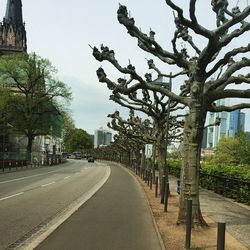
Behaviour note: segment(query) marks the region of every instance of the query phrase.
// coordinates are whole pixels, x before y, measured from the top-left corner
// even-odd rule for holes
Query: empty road
[[[17,246],[38,232],[52,221],[65,216],[79,206],[86,197],[90,197],[108,178],[110,171],[109,167],[104,164],[98,163],[89,163],[85,160],[71,160],[66,163],[61,165],[53,166],[2,174],[0,174],[0,249],[13,248],[13,246]]]

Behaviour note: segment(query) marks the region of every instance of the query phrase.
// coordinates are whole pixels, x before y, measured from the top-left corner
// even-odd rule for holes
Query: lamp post
[[[161,86],[171,91],[172,87],[172,73],[171,71],[169,75],[163,74],[158,74],[158,78],[150,83]],[[161,203],[164,203],[164,199],[165,201],[165,209],[167,209],[166,202],[168,196],[169,195],[165,193],[166,189],[166,184],[169,191],[169,189],[168,184],[169,186],[168,173],[167,164],[165,163],[163,171],[163,177],[161,195]],[[167,158],[167,154],[168,136],[169,125],[170,109],[170,97],[168,101],[167,111],[166,133],[166,160]],[[169,81],[166,81],[166,78],[169,78]]]

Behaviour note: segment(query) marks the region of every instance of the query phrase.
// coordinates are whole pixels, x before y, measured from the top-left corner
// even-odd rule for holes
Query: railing
[[[50,154],[42,156],[40,152],[33,152],[31,157],[31,161],[27,161],[26,156],[27,158],[26,153],[14,152],[0,152],[0,173],[3,172],[15,170],[19,169],[31,167],[32,168],[36,167],[45,166],[56,165],[61,163],[66,162],[66,158],[61,156],[62,155],[54,155]]]
[[[222,196],[234,199],[239,202],[250,204],[250,181],[227,177],[228,176],[210,174],[202,172],[200,172],[200,186],[203,188],[214,191],[214,192],[222,195]],[[176,167],[171,167],[171,165],[169,165],[169,173],[179,178],[180,174],[180,168]]]
[[[243,202],[250,204],[250,182],[246,180],[242,180],[234,178],[230,178],[225,176],[220,176],[212,174],[209,174],[201,172],[200,175],[200,182],[201,186],[207,189],[212,190],[217,193],[222,195],[225,197],[227,197],[235,199],[236,201]]]

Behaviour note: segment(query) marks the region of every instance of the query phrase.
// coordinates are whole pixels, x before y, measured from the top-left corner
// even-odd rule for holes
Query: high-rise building
[[[207,119],[207,124],[214,124],[217,117],[220,118],[220,125],[218,126],[211,126],[207,127],[207,137],[205,142],[203,139],[203,147],[208,148],[214,148],[221,138],[225,136],[234,137],[236,133],[240,130],[244,131],[245,127],[245,113],[241,112],[241,110],[236,110],[229,113],[228,112],[224,112],[216,113],[208,112]],[[226,105],[226,101],[224,99],[216,102],[216,106],[222,105]]]
[[[207,130],[207,142],[206,147],[209,148],[213,148],[218,142],[221,138],[227,135],[228,127],[228,113],[226,112],[222,112],[218,113],[208,112],[208,124],[214,124],[217,118],[218,119],[219,117],[220,121],[220,125],[218,126],[209,126]],[[225,100],[220,100],[215,104],[220,105],[225,105]]]
[[[237,132],[241,130],[244,131],[245,129],[245,113],[241,112],[241,110],[235,110],[230,113],[229,133],[228,135],[231,137],[234,137]]]
[[[105,146],[110,145],[110,144],[112,140],[112,133],[110,131],[106,130],[101,127],[97,130],[95,130],[94,139],[94,148],[96,148],[100,146]]]

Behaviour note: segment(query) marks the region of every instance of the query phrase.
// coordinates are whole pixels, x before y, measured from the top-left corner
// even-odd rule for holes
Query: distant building
[[[234,137],[237,132],[241,130],[244,131],[245,129],[245,113],[241,112],[241,110],[236,110],[229,113],[228,112],[224,112],[216,113],[208,112],[206,125],[213,124],[218,116],[220,119],[220,125],[218,126],[210,126],[206,128],[206,131],[204,131],[204,136],[202,146],[202,148],[214,148],[221,138],[225,136]],[[216,106],[223,105],[227,105],[225,100],[220,100],[216,102]]]
[[[110,131],[106,130],[105,129],[101,127],[100,129],[96,130],[95,129],[94,140],[94,148],[96,148],[100,146],[105,146],[110,145],[110,144],[112,140],[112,133]]]
[[[244,113],[239,110],[235,110],[230,113],[229,133],[230,138],[231,137],[234,137],[237,132],[241,130],[242,131],[246,130],[245,129],[245,113]]]
[[[229,114],[226,112],[222,112],[218,113],[208,112],[208,116],[207,123],[210,124],[214,124],[216,119],[216,118],[220,118],[220,125],[218,126],[211,126],[207,128],[207,139],[206,148],[212,148],[218,143],[221,138],[227,135],[228,129],[228,122]],[[220,100],[215,104],[220,105],[225,105],[225,100]]]

